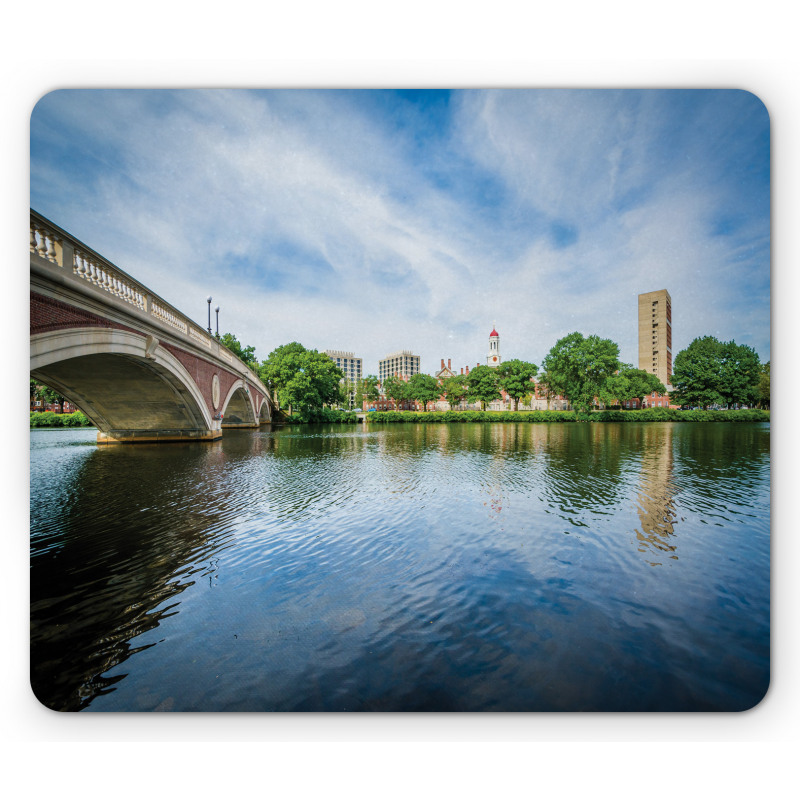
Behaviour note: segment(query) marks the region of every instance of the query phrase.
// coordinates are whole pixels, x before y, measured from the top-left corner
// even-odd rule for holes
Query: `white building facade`
[[[379,370],[378,377],[381,384],[383,384],[387,378],[396,375],[406,380],[420,372],[420,357],[407,350],[403,350],[389,354],[379,361]]]
[[[487,367],[499,367],[502,361],[499,348],[499,334],[494,326],[489,337],[489,348],[487,358]]]

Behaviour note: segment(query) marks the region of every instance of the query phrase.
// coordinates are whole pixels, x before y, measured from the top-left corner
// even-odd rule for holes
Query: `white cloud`
[[[720,273],[733,257],[734,239],[709,235],[707,218],[721,190],[699,171],[654,163],[661,112],[652,95],[543,93],[466,93],[453,99],[453,128],[421,155],[412,135],[353,96],[319,92],[185,92],[171,94],[127,92],[61,94],[49,106],[60,127],[49,130],[42,155],[32,160],[32,196],[53,211],[52,218],[205,326],[208,293],[221,303],[221,328],[254,345],[262,359],[274,347],[295,339],[310,347],[354,350],[372,373],[385,353],[406,347],[423,355],[423,370],[435,371],[442,357],[459,366],[484,362],[491,325],[499,326],[502,356],[540,360],[560,336],[574,330],[614,337],[628,361],[636,361],[636,294],[667,287],[674,298],[677,347],[710,330],[704,322],[729,330],[736,282],[720,288]],[[47,157],[61,136],[81,155],[68,168]],[[755,340],[769,342],[757,313],[747,318]]]

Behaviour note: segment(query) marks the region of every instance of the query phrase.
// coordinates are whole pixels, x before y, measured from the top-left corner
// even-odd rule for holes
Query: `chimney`
[[[447,366],[449,371],[450,369],[451,371],[451,359],[448,359]]]
[[[441,362],[441,369],[444,369],[445,363],[444,365],[444,360],[442,357]]]
[[[466,373],[464,374],[469,375],[469,368],[470,367],[466,366]]]

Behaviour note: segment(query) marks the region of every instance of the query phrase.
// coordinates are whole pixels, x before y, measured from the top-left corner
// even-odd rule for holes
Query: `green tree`
[[[512,359],[501,364],[497,369],[499,377],[499,385],[514,401],[514,410],[518,411],[519,400],[527,395],[531,394],[532,387],[531,382],[538,372],[535,364],[517,359]]]
[[[607,378],[620,368],[618,345],[609,339],[603,339],[595,335],[584,337],[580,332],[574,332],[557,341],[545,358],[543,364],[549,386],[554,393],[564,395],[576,410],[589,410],[599,396]]]
[[[721,342],[712,336],[698,337],[684,350],[678,353],[675,359],[672,380],[673,389],[672,396],[677,403],[696,405],[706,408],[710,405],[754,404],[757,398],[760,374],[760,360],[753,349],[745,345],[736,345],[734,341]]]
[[[347,378],[340,382],[338,401],[341,406],[347,408],[351,408],[351,403],[355,398],[358,388],[358,381],[355,382]]]
[[[395,376],[389,376],[384,382],[383,387],[385,395],[393,400],[395,405],[396,411],[399,403],[409,399],[407,383],[401,379]]]
[[[464,398],[468,396],[467,381],[466,375],[453,375],[445,378],[441,385],[441,389],[451,407],[454,408],[459,405]]]
[[[597,397],[607,405],[638,399],[641,405],[645,396],[654,392],[665,394],[666,388],[655,375],[644,370],[636,369],[629,365],[623,365],[619,372],[607,377]]]
[[[226,347],[243,362],[256,372],[257,364],[255,357],[255,347],[250,346],[244,347],[238,340],[236,336],[230,333],[224,333],[219,339],[220,343]]]
[[[274,391],[281,406],[295,408],[305,412],[321,409],[325,405],[336,404],[340,395],[340,382],[345,375],[328,356],[315,350],[309,350],[296,342],[275,348],[258,370],[262,381]]]
[[[547,410],[550,410],[550,406],[553,399],[557,396],[557,392],[553,390],[551,378],[546,371],[542,371],[537,378],[537,389],[540,397],[543,393],[546,400]]]
[[[362,391],[368,403],[375,403],[379,400],[380,396],[379,379],[374,375],[370,374],[365,377],[362,382]]]
[[[761,366],[761,371],[759,377],[759,381],[758,390],[759,394],[758,405],[759,408],[770,408],[770,361],[767,362]]]
[[[710,405],[722,403],[722,397],[718,390],[720,350],[720,342],[713,336],[698,337],[685,349],[679,352],[675,358],[671,380],[673,388],[672,397],[678,404],[697,405],[706,408]]]
[[[751,406],[755,405],[759,397],[759,383],[761,375],[761,365],[759,356],[752,347],[745,345],[737,345],[733,340],[721,344],[721,359],[718,389],[725,405],[744,404]]]
[[[362,378],[358,378],[355,383],[355,389],[354,400],[355,408],[363,409],[364,397],[364,382]]]
[[[480,401],[482,410],[485,410],[486,404],[501,397],[499,386],[499,376],[496,370],[485,365],[480,365],[471,370],[467,378],[467,385],[468,399],[472,402],[476,400]]]
[[[422,373],[418,373],[410,377],[408,384],[408,396],[412,399],[419,401],[423,406],[423,410],[427,410],[428,403],[437,400],[441,395],[441,388],[438,381],[432,376]]]
[[[59,411],[63,413],[63,406],[65,399],[62,395],[51,388],[30,378],[30,396],[32,401],[39,400],[43,403],[51,404],[54,403],[59,406]]]

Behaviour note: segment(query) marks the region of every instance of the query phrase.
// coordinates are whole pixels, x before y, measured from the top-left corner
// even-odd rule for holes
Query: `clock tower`
[[[487,365],[490,367],[498,367],[501,362],[501,358],[499,348],[499,335],[494,326],[489,337],[489,350],[487,358]]]

